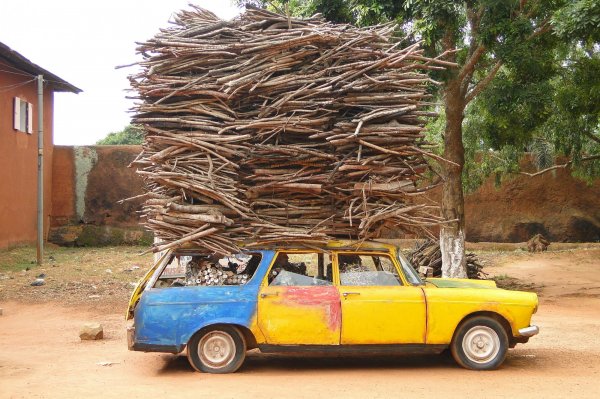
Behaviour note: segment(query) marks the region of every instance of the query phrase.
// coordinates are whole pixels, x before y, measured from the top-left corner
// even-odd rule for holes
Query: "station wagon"
[[[234,372],[243,364],[247,350],[257,348],[262,352],[388,353],[393,354],[450,351],[459,365],[470,369],[485,370],[498,368],[503,362],[508,349],[538,333],[538,327],[531,325],[531,318],[539,306],[536,293],[512,291],[497,288],[494,281],[481,280],[420,278],[398,248],[384,243],[333,241],[325,245],[282,245],[264,249],[249,249],[238,255],[222,258],[206,255],[204,251],[192,248],[178,249],[166,253],[139,283],[132,295],[127,316],[131,324],[128,328],[128,348],[137,351],[179,353],[186,350],[190,364],[198,371],[214,373]]]

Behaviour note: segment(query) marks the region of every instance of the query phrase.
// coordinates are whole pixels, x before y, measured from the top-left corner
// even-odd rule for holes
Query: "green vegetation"
[[[128,125],[122,130],[117,132],[113,132],[109,133],[106,137],[100,140],[95,144],[99,145],[142,145],[144,137],[143,134],[143,130],[141,127],[133,125]]]
[[[0,271],[19,271],[28,269],[32,269],[37,266],[36,259],[36,247],[30,247],[20,246],[0,251]],[[53,253],[49,253],[45,255],[47,259]]]
[[[515,68],[504,67],[488,89],[479,96],[467,110],[464,139],[467,152],[465,170],[469,178],[464,187],[474,189],[488,174],[496,174],[498,182],[508,174],[521,172],[518,163],[525,151],[532,152],[538,171],[551,169],[569,162],[573,173],[589,181],[600,174],[600,50],[597,43],[588,44],[584,41],[576,40],[559,43],[544,56],[543,69],[532,76],[525,75]]]
[[[89,304],[111,306],[124,307],[135,283],[153,264],[153,254],[139,255],[146,247],[127,246],[94,248],[72,248],[49,245],[45,248],[44,264],[40,266],[35,264],[36,248],[32,246],[24,246],[0,250],[0,301],[13,300],[20,300],[32,303],[58,300],[63,304]],[[43,272],[45,284],[36,288],[30,285]]]
[[[330,21],[351,23],[362,26],[393,21],[399,25],[398,35],[409,44],[420,40],[427,55],[443,54],[448,61],[457,63],[458,67],[430,74],[442,84],[431,89],[441,104],[441,119],[431,124],[436,130],[430,135],[440,141],[443,157],[458,165],[440,164],[440,173],[444,178],[441,209],[447,220],[458,220],[441,228],[442,247],[464,248],[464,216],[463,177],[467,188],[475,188],[490,174],[495,174],[498,183],[506,173],[519,173],[519,160],[525,151],[533,151],[541,169],[551,166],[556,155],[566,155],[580,175],[597,176],[600,172],[599,95],[600,6],[597,0],[405,0],[401,1],[387,0],[237,0],[238,4],[251,4],[294,15],[308,16],[320,11]],[[448,249],[448,259],[459,260],[450,267],[451,272],[464,267],[464,255]]]
[[[49,267],[58,267],[69,266],[75,269],[82,269],[97,271],[99,275],[112,266],[115,270],[126,267],[131,264],[145,265],[146,268],[150,267],[152,262],[152,254],[142,256],[138,255],[148,247],[136,246],[122,246],[94,248],[61,247],[53,245],[46,245],[44,253],[44,265],[41,267],[36,264],[36,246],[21,246],[0,250],[0,272],[16,272],[29,269],[34,273],[36,269],[45,270]]]

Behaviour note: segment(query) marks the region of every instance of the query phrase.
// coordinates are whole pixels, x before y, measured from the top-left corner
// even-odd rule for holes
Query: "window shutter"
[[[27,133],[32,134],[33,132],[33,107],[31,103],[28,103],[27,106]]]
[[[14,122],[13,124],[14,130],[20,130],[20,125],[21,115],[20,117],[21,106],[20,102],[21,102],[20,98],[16,97],[14,97]]]

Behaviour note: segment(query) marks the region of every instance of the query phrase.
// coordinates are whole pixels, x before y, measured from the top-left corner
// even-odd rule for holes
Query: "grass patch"
[[[38,301],[65,299],[69,302],[77,303],[103,299],[120,301],[128,298],[133,286],[153,264],[153,254],[139,255],[147,247],[128,246],[89,248],[76,248],[48,246],[44,254],[44,263],[41,267],[36,264],[36,247],[26,246],[0,250],[0,300],[15,300],[24,299]],[[38,287],[34,287],[30,285],[42,272],[45,276],[45,285]]]
[[[497,286],[502,289],[522,291],[530,291],[535,292],[539,294],[542,290],[543,286],[528,282],[523,281],[505,274],[494,276],[491,279],[495,281]]]
[[[0,251],[0,271],[19,271],[27,269],[31,269],[37,267],[36,261],[37,257],[36,247],[14,247]]]

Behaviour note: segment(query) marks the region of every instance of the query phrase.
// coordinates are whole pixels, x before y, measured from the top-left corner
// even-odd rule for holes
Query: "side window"
[[[251,279],[259,265],[261,258],[261,254],[238,254],[232,257],[221,258],[187,253],[178,254],[176,253],[171,258],[169,262],[160,275],[153,287],[160,288],[190,286],[211,286],[234,285],[242,285]]]
[[[340,272],[340,284],[346,286],[397,286],[402,285],[401,279],[399,278],[398,273],[390,257],[383,255],[357,254],[338,254],[338,261]]]
[[[333,285],[333,278],[330,254],[317,252],[305,253],[293,253],[279,252],[269,273],[268,280],[270,286],[308,286]]]

